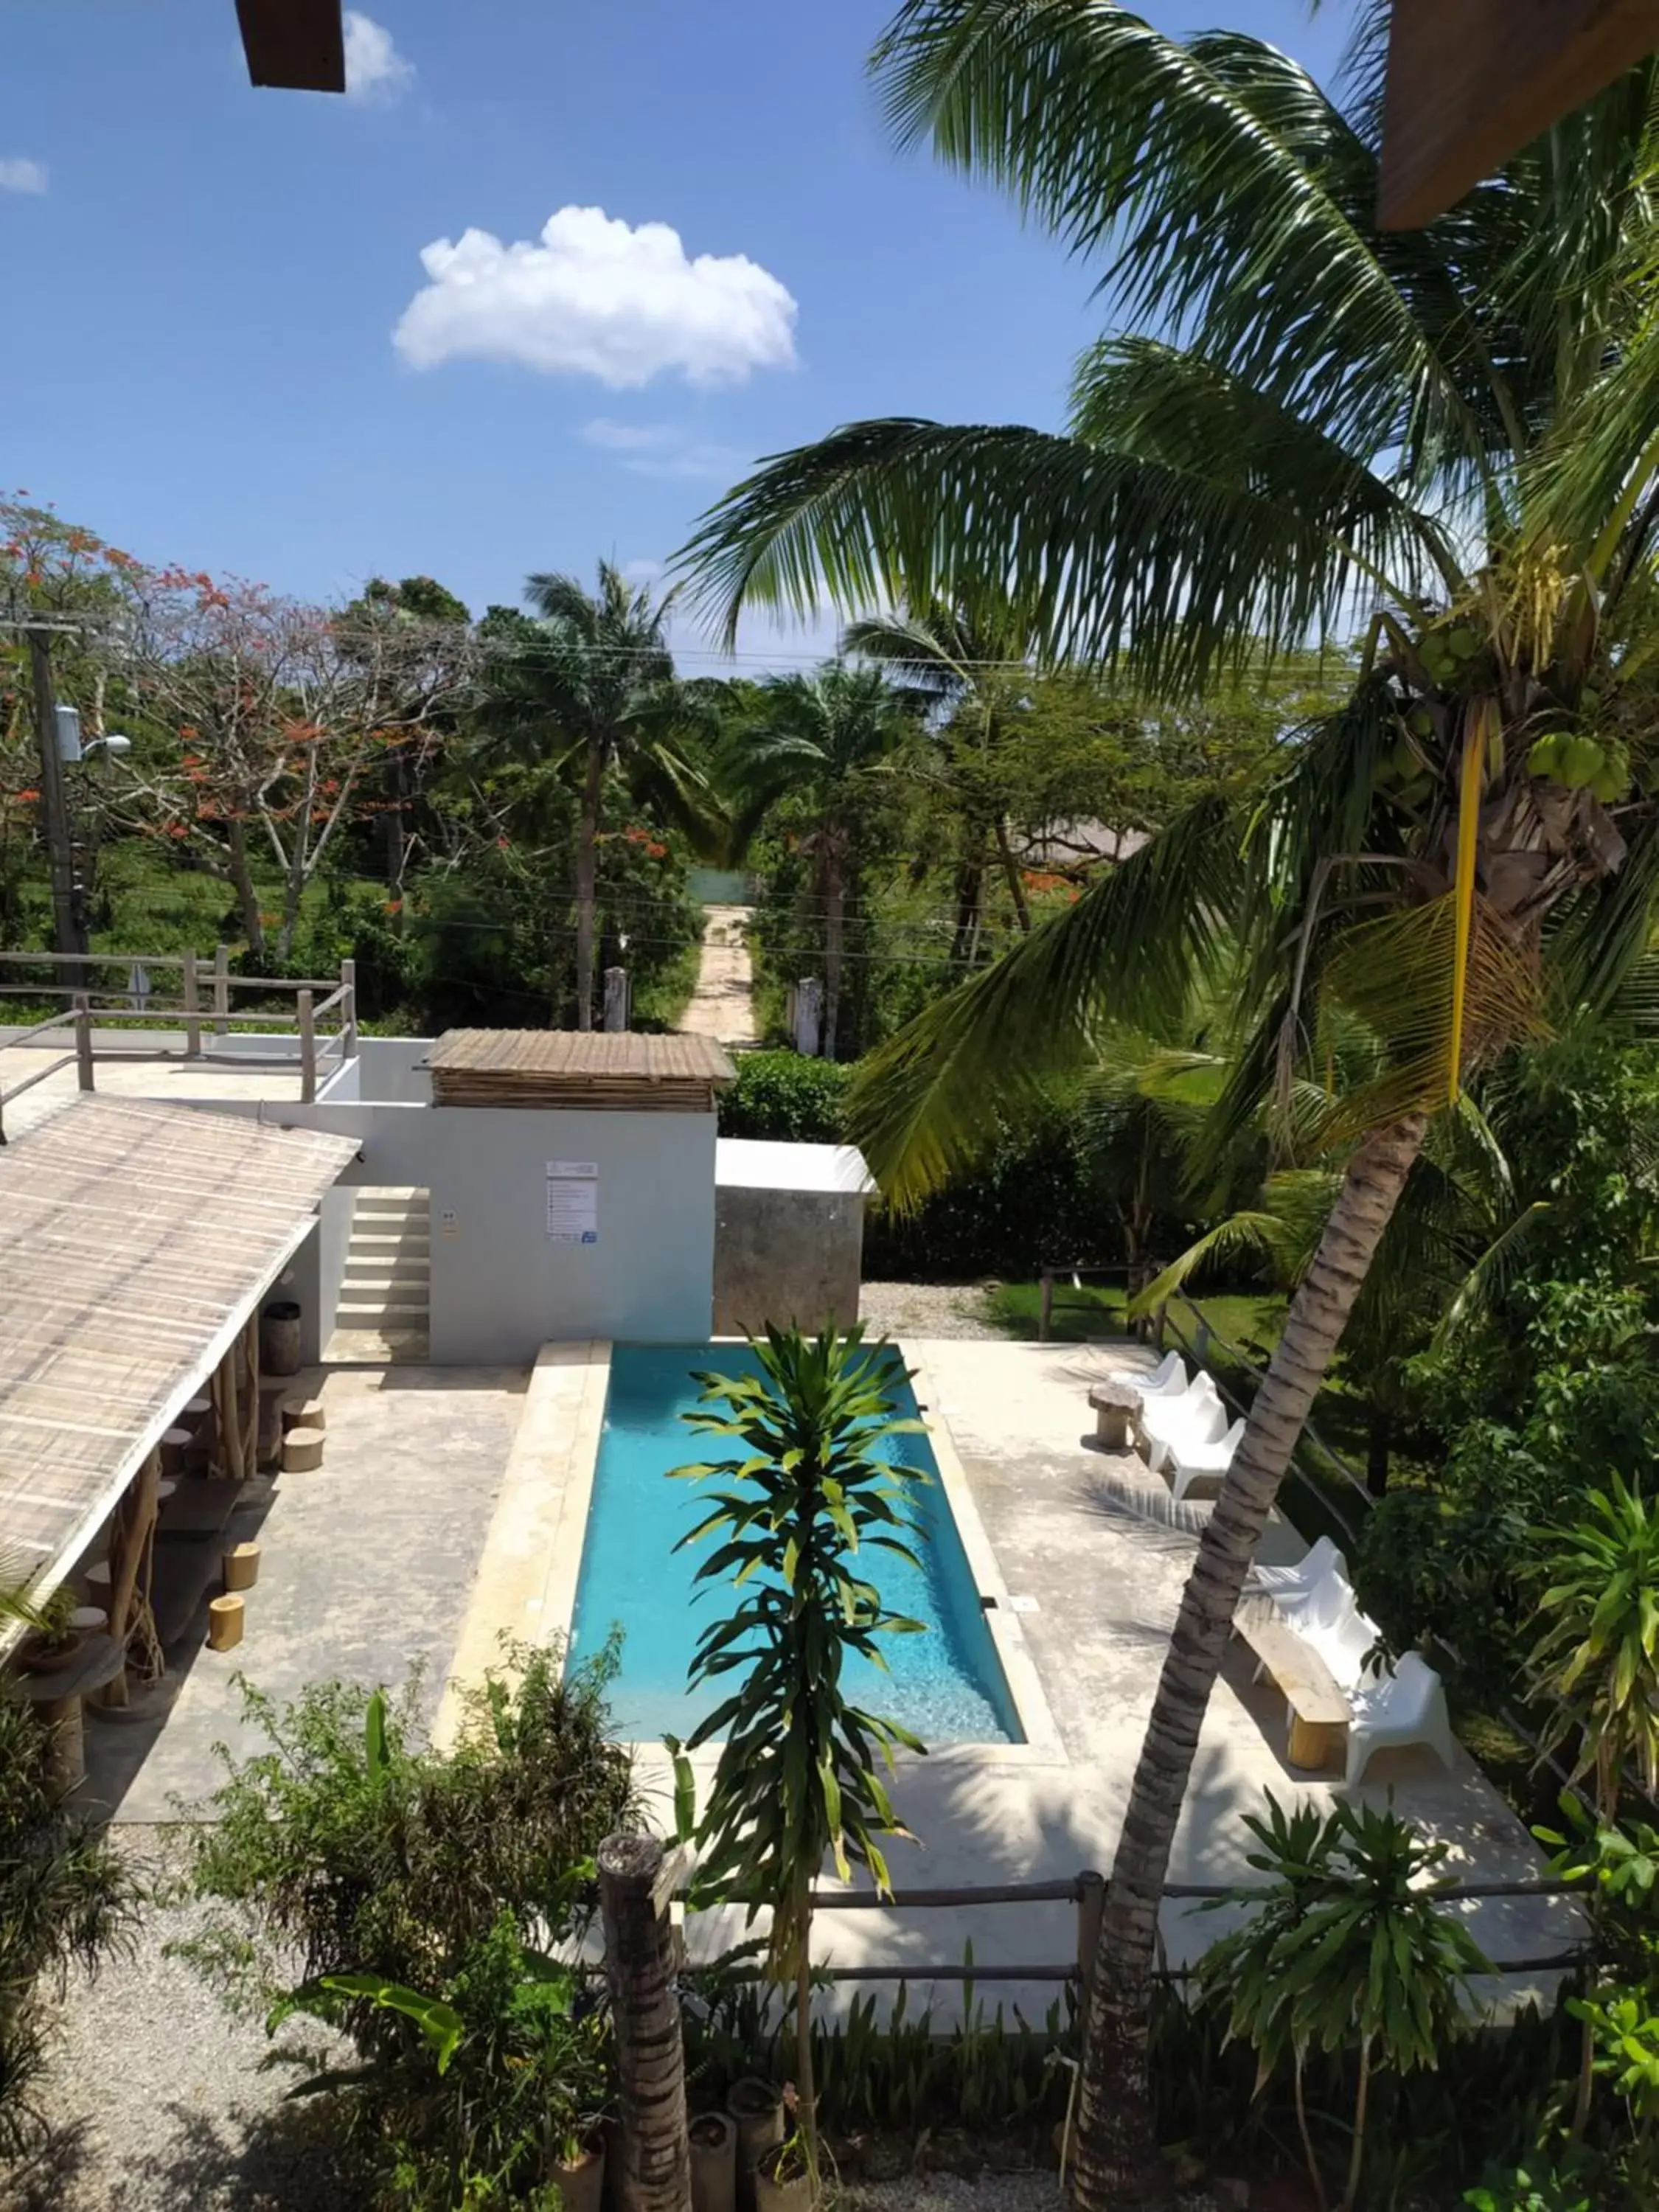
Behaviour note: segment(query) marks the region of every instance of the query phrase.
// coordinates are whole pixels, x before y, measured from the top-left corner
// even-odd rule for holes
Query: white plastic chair
[[[1148,1465],[1153,1472],[1162,1471],[1170,1449],[1179,1442],[1193,1446],[1218,1441],[1225,1433],[1228,1424],[1226,1410],[1208,1374],[1200,1373],[1183,1394],[1158,1396],[1143,1404],[1139,1424],[1146,1443]]]
[[[1289,1565],[1276,1565],[1259,1564],[1253,1568],[1244,1584],[1246,1593],[1270,1596],[1281,1612],[1286,1612],[1332,1575],[1346,1584],[1346,1561],[1331,1536],[1319,1538],[1301,1560]]]
[[[1159,1396],[1174,1396],[1184,1394],[1190,1386],[1185,1364],[1178,1351],[1169,1352],[1151,1375],[1118,1374],[1112,1379],[1124,1383],[1138,1395],[1143,1405],[1149,1400]]]
[[[1237,1418],[1218,1440],[1196,1444],[1182,1439],[1170,1445],[1169,1454],[1172,1493],[1178,1502],[1196,1480],[1225,1475],[1246,1427],[1245,1420]]]
[[[1449,1771],[1455,1765],[1455,1744],[1441,1678],[1418,1653],[1407,1651],[1399,1660],[1393,1674],[1348,1694],[1351,1709],[1346,1781],[1350,1789],[1358,1784],[1373,1752],[1382,1747],[1422,1743],[1432,1749]]]
[[[1378,1644],[1379,1632],[1375,1624],[1359,1612],[1345,1584],[1346,1603],[1340,1610],[1327,1611],[1321,1601],[1328,1597],[1329,1585],[1323,1585],[1286,1616],[1291,1625],[1318,1655],[1338,1685],[1352,1699],[1379,1679],[1367,1666],[1368,1656]]]

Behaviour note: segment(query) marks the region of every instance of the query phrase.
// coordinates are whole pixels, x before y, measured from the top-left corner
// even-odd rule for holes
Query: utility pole
[[[54,924],[54,948],[59,954],[83,954],[89,949],[75,881],[71,834],[58,729],[51,655],[52,625],[33,624],[27,626],[41,773],[40,791],[49,852]],[[82,971],[66,966],[60,969],[58,980],[63,985],[81,986],[86,980]]]

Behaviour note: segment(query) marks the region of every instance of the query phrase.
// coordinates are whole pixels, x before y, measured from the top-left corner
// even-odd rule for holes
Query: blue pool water
[[[623,1630],[621,1674],[610,1700],[618,1733],[626,1741],[685,1735],[726,1691],[690,1692],[686,1678],[698,1635],[726,1607],[726,1584],[694,1589],[696,1570],[715,1540],[676,1553],[675,1542],[704,1515],[709,1485],[668,1479],[670,1469],[716,1455],[725,1440],[702,1437],[680,1418],[699,1401],[696,1370],[734,1376],[756,1371],[745,1346],[617,1346],[615,1351],[572,1626],[572,1654],[580,1658],[599,1647],[613,1625]],[[908,1434],[889,1440],[888,1455],[934,1478],[911,1491],[921,1537],[918,1567],[882,1550],[865,1553],[861,1565],[891,1609],[926,1623],[927,1633],[885,1638],[886,1674],[860,1657],[849,1662],[844,1686],[857,1703],[902,1723],[929,1746],[1024,1740],[927,1436]],[[902,1415],[915,1416],[916,1403],[907,1382],[896,1394]]]

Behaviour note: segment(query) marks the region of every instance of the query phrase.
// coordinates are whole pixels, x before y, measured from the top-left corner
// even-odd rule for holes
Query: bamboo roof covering
[[[150,1103],[86,1097],[0,1149],[0,1547],[12,1572],[37,1569],[51,1586],[82,1550],[183,1405],[202,1387],[264,1291],[307,1233],[320,1199],[357,1151],[356,1140],[307,1131],[280,1132],[247,1118]]]
[[[447,1032],[435,1042],[425,1064],[431,1075],[434,1105],[442,1106],[537,1108],[545,1110],[713,1111],[714,1089],[735,1079],[732,1064],[717,1043],[705,1036],[552,1030],[459,1030]]]

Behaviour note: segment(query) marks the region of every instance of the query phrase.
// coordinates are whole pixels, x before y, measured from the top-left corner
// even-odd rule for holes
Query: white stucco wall
[[[529,1363],[544,1342],[601,1337],[618,1340],[703,1343],[709,1335],[713,1313],[716,1121],[713,1114],[545,1113],[532,1109],[460,1109],[319,1101],[313,1107],[245,1102],[243,1108],[275,1126],[310,1127],[358,1138],[362,1157],[342,1178],[343,1185],[426,1188],[431,1209],[430,1358],[436,1364]],[[599,1167],[598,1243],[592,1247],[554,1243],[546,1231],[545,1170],[552,1161],[592,1162]],[[317,1295],[325,1298],[319,1252]]]

